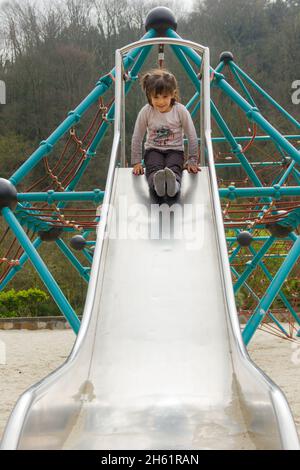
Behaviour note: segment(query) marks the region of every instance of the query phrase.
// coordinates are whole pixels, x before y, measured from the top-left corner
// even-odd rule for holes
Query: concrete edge
[[[65,318],[59,316],[49,317],[43,316],[45,317],[20,317],[4,318],[0,318],[0,330],[6,330],[4,331],[13,330],[19,330],[23,329],[28,330],[44,330],[42,329],[57,330],[70,329],[70,326]]]

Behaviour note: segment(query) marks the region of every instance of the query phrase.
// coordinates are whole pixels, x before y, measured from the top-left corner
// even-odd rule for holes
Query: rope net
[[[77,184],[73,181],[79,173],[84,173],[88,158],[93,158],[88,156],[88,150],[100,128],[107,119],[107,114],[113,103],[113,98],[106,106],[100,98],[98,103],[89,111],[79,125],[71,128],[60,145],[61,149],[49,156],[45,156],[27,179],[31,180],[29,184],[25,185],[23,192],[46,192],[50,190],[61,192],[74,189]],[[95,231],[98,222],[97,215],[97,208],[92,202],[76,203],[67,202],[68,208],[65,203],[30,203],[18,204],[16,214],[20,222],[26,228],[26,232],[32,242],[40,230],[45,231],[52,229],[72,230],[82,232],[88,230]],[[10,229],[3,226],[2,234],[0,240],[0,284],[5,278],[11,269],[19,265],[19,261],[24,251],[17,240],[12,234]]]

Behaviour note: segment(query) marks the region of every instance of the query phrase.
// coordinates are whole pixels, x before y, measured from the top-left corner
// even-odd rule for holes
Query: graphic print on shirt
[[[174,134],[172,130],[170,128],[166,127],[162,127],[153,131],[153,135],[151,136],[153,140],[156,144],[160,146],[164,146],[168,144],[170,141],[174,139]]]

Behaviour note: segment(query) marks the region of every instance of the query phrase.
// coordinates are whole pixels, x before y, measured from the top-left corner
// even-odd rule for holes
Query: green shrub
[[[9,317],[18,317],[39,316],[41,307],[44,307],[45,303],[49,300],[49,296],[43,291],[39,289],[35,288],[31,288],[27,290],[14,291],[16,290],[14,289],[0,293],[0,317],[4,318]]]

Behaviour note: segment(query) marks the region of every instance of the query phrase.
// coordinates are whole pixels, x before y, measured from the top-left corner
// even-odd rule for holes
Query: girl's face
[[[151,102],[154,109],[162,113],[169,112],[172,108],[171,102],[174,97],[175,97],[175,92],[171,93],[173,94],[169,94],[163,93],[164,94],[151,95]]]

